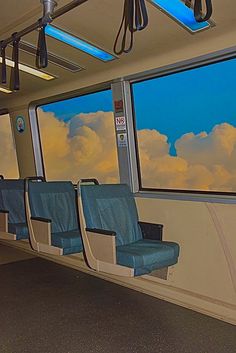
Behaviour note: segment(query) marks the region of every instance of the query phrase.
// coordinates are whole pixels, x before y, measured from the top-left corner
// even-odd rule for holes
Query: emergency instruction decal
[[[127,133],[119,133],[118,135],[117,133],[118,147],[127,147]]]
[[[16,128],[19,133],[23,133],[25,130],[25,120],[23,116],[17,116],[16,119]]]
[[[126,131],[126,118],[123,116],[119,116],[121,117],[117,117],[115,118],[116,124],[116,130],[119,131],[121,130]]]

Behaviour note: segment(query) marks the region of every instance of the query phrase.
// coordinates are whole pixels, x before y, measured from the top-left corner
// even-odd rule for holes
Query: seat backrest
[[[134,198],[128,186],[123,184],[111,185],[81,185],[81,195],[86,225],[89,228],[95,228],[114,231],[116,232],[116,245],[125,245],[142,239],[142,234],[138,222],[138,217],[137,210]]]
[[[24,200],[24,181],[19,179],[20,180],[0,179],[0,209],[3,210],[9,211],[9,223],[26,223],[25,209]]]
[[[49,219],[52,221],[51,227],[52,233],[66,232],[73,230],[78,230],[78,221],[77,210],[76,195],[75,190],[72,183],[68,181],[62,182],[35,182],[29,181],[28,190],[29,202],[31,214],[32,217],[39,217]]]

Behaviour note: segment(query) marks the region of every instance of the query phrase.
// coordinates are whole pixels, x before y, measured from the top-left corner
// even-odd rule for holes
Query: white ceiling
[[[192,35],[148,3],[149,19],[149,26],[146,30],[136,34],[134,48],[131,54],[123,56],[114,62],[106,63],[101,62],[67,45],[48,37],[48,50],[86,68],[86,70],[76,73],[72,73],[50,63],[46,71],[57,76],[56,80],[48,82],[21,72],[21,91],[10,95],[0,93],[0,106],[7,106],[8,102],[14,100],[19,101],[21,97],[44,96],[46,92],[55,91],[57,87],[63,87],[74,81],[73,88],[78,87],[82,81],[86,82],[90,76],[97,77],[97,81],[104,80],[108,77],[116,78],[120,75],[128,74],[137,69],[141,71],[157,66],[161,63],[171,62],[170,53],[191,48],[193,54],[210,51],[210,43],[212,43],[212,50],[219,49],[236,44],[236,0],[213,0],[214,10],[213,18],[216,23],[216,27],[198,34]],[[111,52],[113,51],[113,44],[121,19],[123,7],[123,0],[89,0],[87,2],[56,20],[54,24]],[[12,33],[20,30],[38,19],[41,15],[41,9],[40,0],[10,0],[6,1],[0,0],[1,4],[0,21],[0,39],[4,39]],[[35,58],[27,53],[20,53],[20,62],[34,66]],[[37,39],[37,31],[23,38],[26,41],[36,45]],[[58,8],[70,2],[65,0],[58,0]],[[7,55],[11,55],[10,47]]]

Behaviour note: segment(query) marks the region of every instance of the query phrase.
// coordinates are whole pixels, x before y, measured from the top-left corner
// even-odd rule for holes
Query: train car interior
[[[236,2],[230,0],[1,0],[0,5],[0,353],[236,353],[236,346],[236,61]]]

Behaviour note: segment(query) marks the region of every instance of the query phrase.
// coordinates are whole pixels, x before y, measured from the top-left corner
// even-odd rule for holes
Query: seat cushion
[[[58,247],[63,249],[63,254],[69,254],[79,252],[81,252],[83,249],[82,241],[79,230],[73,230],[73,231],[58,233],[53,233],[51,236],[51,242],[53,246]]]
[[[8,229],[9,233],[15,234],[16,235],[16,239],[19,240],[24,239],[28,239],[29,236],[28,229],[27,225],[24,223],[9,223],[8,225]]]
[[[82,252],[81,247],[79,246],[77,247],[75,247],[63,248],[63,255],[67,255],[74,254]]]
[[[138,275],[148,273],[154,270],[173,265],[173,264],[177,263],[179,254],[179,245],[175,243],[169,242],[150,240],[145,239],[126,245],[119,246],[116,248],[117,258],[117,263],[124,266],[130,267],[135,269],[135,275]]]

